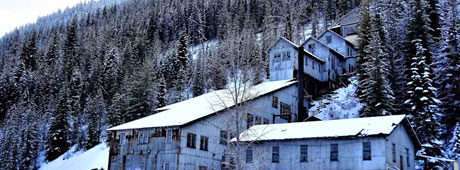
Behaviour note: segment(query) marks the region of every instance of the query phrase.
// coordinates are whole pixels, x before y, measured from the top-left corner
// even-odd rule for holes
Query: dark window
[[[208,151],[208,137],[205,136],[201,136],[200,139],[200,150],[207,151]]]
[[[247,123],[246,121],[247,125],[247,129],[248,129],[252,126],[254,122],[254,118],[252,114],[248,113],[247,116]]]
[[[175,141],[179,141],[180,140],[180,136],[179,129],[173,129],[172,132],[172,139]]]
[[[166,137],[166,129],[164,128],[157,128],[154,130],[153,137]]]
[[[338,144],[331,144],[330,153],[330,161],[338,161]]]
[[[408,168],[409,166],[410,168],[410,153],[408,148],[405,148],[406,152],[406,160],[407,164],[406,162]]]
[[[331,35],[326,35],[326,40],[327,44],[331,43],[332,41],[332,39]]]
[[[291,109],[290,105],[286,104],[287,103],[280,102],[280,108],[281,106],[280,110],[280,114],[283,115],[290,115],[291,113]]]
[[[199,170],[207,170],[208,169],[207,166],[199,166]]]
[[[300,162],[308,162],[308,145],[300,145]]]
[[[308,66],[308,57],[305,57],[304,60],[305,65]]]
[[[314,52],[315,50],[315,44],[309,44],[308,47],[310,52]]]
[[[221,130],[220,133],[220,142],[218,143],[225,145],[227,145],[228,136],[228,132],[223,130]]]
[[[248,147],[246,151],[246,163],[252,163],[253,159],[253,152],[252,147]]]
[[[352,48],[350,47],[347,48],[347,53],[349,57],[351,57],[353,52],[352,53]]]
[[[274,108],[278,108],[278,101],[279,101],[277,96],[273,96],[272,99],[272,107]]]
[[[196,134],[190,133],[188,133],[187,136],[187,147],[192,148],[196,148]]]
[[[372,159],[371,152],[371,143],[369,142],[363,142],[363,160],[370,160]]]
[[[273,146],[272,149],[272,162],[275,163],[279,163],[279,146]]]
[[[258,116],[255,116],[255,125],[259,125],[262,124],[262,118]]]
[[[312,67],[313,71],[315,68],[315,64],[312,59]]]
[[[270,120],[266,118],[263,118],[263,124],[270,124]]]
[[[395,162],[396,162],[396,144],[394,143],[392,143],[392,161]]]

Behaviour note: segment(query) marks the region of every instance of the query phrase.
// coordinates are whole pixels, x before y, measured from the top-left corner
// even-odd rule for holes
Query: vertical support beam
[[[306,119],[307,116],[305,115],[304,102],[304,95],[305,97],[304,90],[305,85],[304,78],[304,50],[303,46],[299,46],[301,47],[298,47],[298,55],[297,59],[298,69],[296,79],[297,77],[298,85],[298,101],[297,107],[298,120],[296,121],[300,122]]]

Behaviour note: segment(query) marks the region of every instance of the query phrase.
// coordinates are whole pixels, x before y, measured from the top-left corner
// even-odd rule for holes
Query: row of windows
[[[196,141],[197,135],[193,133],[188,133],[187,136],[187,147],[190,148],[196,148]],[[208,142],[209,138],[205,136],[200,136],[200,147],[199,149],[204,151],[208,151]]]
[[[275,54],[273,59],[273,63],[282,61],[286,61],[290,60],[291,56],[291,53],[288,51],[284,51],[286,52],[283,52]]]
[[[314,60],[309,60],[311,61],[309,65],[309,61],[308,57],[305,57],[304,60],[304,64],[306,67],[311,66],[312,70],[315,70],[317,67],[320,72],[324,72],[324,69],[320,63],[316,62],[312,61]]]
[[[246,127],[248,130],[251,126],[256,125],[266,124],[270,124],[270,120],[266,118],[261,117],[256,115],[253,115],[249,113],[247,113],[246,126]]]
[[[154,132],[146,131],[135,131],[134,134],[135,136],[137,133],[137,144],[146,144],[150,143],[150,138],[167,137],[167,129],[163,128],[157,128],[152,131]],[[180,137],[179,134],[179,130],[177,129],[172,129],[170,133],[172,133],[171,138],[172,136],[172,140],[178,141]],[[126,144],[128,141],[128,136],[124,133],[120,133],[120,138],[119,140],[122,145]]]
[[[272,99],[272,107],[274,108],[278,108],[278,104],[280,107],[280,115],[290,115],[292,114],[291,110],[291,106],[290,105],[279,101],[279,98],[277,96],[273,96]]]
[[[362,144],[363,148],[362,153],[363,151],[362,158],[364,160],[372,160],[371,146],[371,142],[363,142]],[[308,162],[308,145],[299,145],[299,162],[303,163],[304,162]],[[331,144],[330,147],[330,161],[339,161],[339,148],[338,144]],[[273,146],[272,149],[272,162],[275,163],[279,163],[280,161],[280,146]],[[252,163],[253,161],[253,149],[252,147],[248,147],[246,151],[246,163]]]

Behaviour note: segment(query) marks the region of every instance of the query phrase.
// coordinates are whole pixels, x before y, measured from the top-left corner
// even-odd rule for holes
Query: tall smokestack
[[[304,121],[307,118],[305,114],[304,103],[304,86],[305,88],[304,81],[304,54],[305,54],[303,45],[302,47],[301,45],[299,48],[298,46],[298,55],[297,59],[298,67],[297,75],[298,87],[298,102],[297,106],[298,120],[296,121],[300,122]]]

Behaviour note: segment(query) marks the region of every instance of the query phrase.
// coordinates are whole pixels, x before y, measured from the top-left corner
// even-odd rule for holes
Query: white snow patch
[[[363,105],[356,96],[356,92],[358,81],[355,77],[350,78],[351,83],[346,87],[340,88],[336,90],[330,95],[326,96],[322,99],[312,103],[313,106],[309,109],[309,114],[323,120],[343,119],[350,118],[355,118],[359,117],[359,112],[363,107]]]
[[[102,169],[107,170],[108,163],[109,157],[109,148],[106,143],[102,143],[86,151],[81,151],[75,152],[75,147],[73,147],[68,151],[58,158],[48,163],[43,163],[39,170],[83,170]]]
[[[277,140],[296,139],[342,137],[360,136],[385,135],[389,134],[405,119],[405,115],[396,115],[394,116],[386,116],[374,117],[358,118],[334,120],[319,121],[305,122],[291,123],[260,125],[254,126],[240,134],[240,141],[258,141]]]
[[[218,46],[218,41],[214,40],[210,40],[212,41],[207,41],[189,48],[189,51],[191,55],[193,60],[199,59],[197,58],[204,55],[206,55],[206,53],[209,53],[216,49]]]

